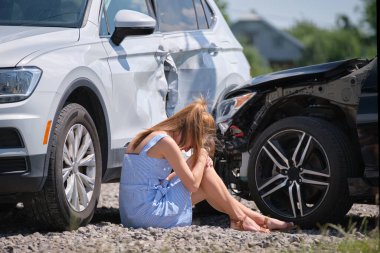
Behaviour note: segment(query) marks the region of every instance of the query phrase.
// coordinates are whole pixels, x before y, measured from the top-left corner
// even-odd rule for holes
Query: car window
[[[206,18],[205,13],[201,0],[194,0],[194,4],[196,12],[198,24],[198,28],[201,29],[207,29],[209,28],[208,23]]]
[[[214,22],[214,14],[210,7],[206,1],[207,0],[201,0],[204,10],[205,14],[208,24],[209,27],[213,27],[212,26]]]
[[[108,35],[112,34],[115,28],[114,19],[118,11],[124,9],[137,11],[145,14],[150,15],[149,7],[146,0],[105,0],[104,2],[103,11],[101,16],[100,31],[100,35]]]
[[[193,0],[182,0],[178,1],[170,0],[160,0],[155,2],[158,4],[158,16],[160,24],[159,27],[162,32],[180,31],[193,30],[197,30],[198,28],[195,11],[194,9]]]
[[[15,26],[28,26],[51,27],[71,27],[76,28],[81,27],[85,11],[87,4],[87,0],[35,0],[31,1],[19,0],[0,0],[0,25]]]

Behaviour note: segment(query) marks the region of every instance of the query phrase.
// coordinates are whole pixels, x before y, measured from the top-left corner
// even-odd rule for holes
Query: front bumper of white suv
[[[49,115],[55,95],[50,92],[35,92],[28,99],[18,102],[0,104],[0,195],[17,193],[22,192],[35,192],[41,190],[46,174],[45,168],[48,136],[50,132]]]

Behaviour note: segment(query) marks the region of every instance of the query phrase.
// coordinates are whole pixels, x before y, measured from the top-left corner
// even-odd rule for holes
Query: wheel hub
[[[300,176],[299,169],[295,167],[290,167],[290,169],[289,169],[287,174],[289,179],[289,180],[294,181],[299,181]]]
[[[76,173],[74,174],[78,173],[78,166],[77,162],[74,162],[73,167],[73,173]]]

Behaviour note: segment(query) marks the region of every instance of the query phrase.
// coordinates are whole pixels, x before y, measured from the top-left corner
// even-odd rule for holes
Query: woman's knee
[[[218,176],[218,175],[214,167],[215,166],[207,166],[206,164],[204,171],[204,175],[211,176]]]
[[[206,195],[202,189],[201,190],[201,186],[197,191],[192,193],[191,196],[192,203],[193,205],[198,203],[206,199]]]

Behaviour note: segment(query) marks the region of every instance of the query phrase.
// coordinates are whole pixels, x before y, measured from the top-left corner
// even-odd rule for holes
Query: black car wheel
[[[45,225],[48,229],[67,230],[71,230],[87,224],[91,219],[94,213],[100,193],[101,181],[101,168],[102,160],[99,140],[95,125],[88,112],[80,104],[69,104],[62,109],[55,126],[50,144],[50,156],[48,176],[41,192],[37,193],[31,202],[34,211],[34,215],[41,225]]]
[[[276,122],[265,130],[254,143],[249,162],[249,182],[250,190],[257,205],[263,213],[283,220],[292,221],[302,226],[313,226],[327,222],[336,222],[343,218],[352,205],[348,194],[347,173],[355,167],[355,157],[351,149],[352,145],[346,136],[336,127],[328,122],[321,119],[308,117],[291,117]]]

